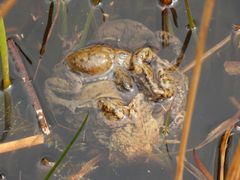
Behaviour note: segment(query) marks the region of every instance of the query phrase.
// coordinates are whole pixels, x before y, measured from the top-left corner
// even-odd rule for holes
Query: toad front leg
[[[119,99],[105,98],[101,98],[103,99],[99,99],[97,103],[99,108],[105,117],[109,125],[111,122],[116,123],[116,121],[120,121],[124,119],[129,116],[129,111],[128,107],[124,106],[123,102]]]
[[[165,68],[161,67],[160,71],[156,74],[151,66],[152,61],[161,60],[150,48],[143,48],[136,51],[133,56],[132,61],[134,74],[136,74],[135,78],[139,80],[140,82],[140,86],[139,88],[144,90],[145,92],[144,93],[148,95],[152,100],[156,101],[160,99],[164,99],[172,97],[174,93],[174,89],[172,87],[172,83],[173,83],[172,79],[166,71],[165,73]]]

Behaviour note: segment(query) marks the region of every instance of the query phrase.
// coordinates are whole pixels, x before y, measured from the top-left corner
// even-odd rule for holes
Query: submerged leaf
[[[240,120],[239,117],[240,119],[240,112],[239,110],[236,114],[223,122],[208,134],[205,140],[196,147],[195,149],[199,149],[203,147],[214,140],[222,134],[227,129],[231,127],[235,124]]]
[[[206,168],[201,161],[198,155],[195,150],[194,148],[193,150],[193,154],[194,160],[201,172],[206,176],[208,180],[213,180],[213,177]]]
[[[226,61],[224,64],[224,68],[226,72],[230,75],[240,75],[240,61]]]
[[[197,168],[187,160],[185,159],[184,163],[184,167],[195,177],[196,177],[196,179],[206,180],[207,179],[199,169]]]

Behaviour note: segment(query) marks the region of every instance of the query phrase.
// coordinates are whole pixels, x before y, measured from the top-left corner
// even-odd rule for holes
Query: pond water
[[[88,112],[90,116],[85,130],[55,173],[52,179],[65,179],[79,171],[83,164],[95,157],[101,157],[84,179],[174,179],[175,169],[175,153],[169,155],[165,146],[161,146],[161,151],[156,155],[131,162],[126,162],[119,165],[108,159],[109,153],[103,146],[96,147],[97,143],[92,134],[96,129],[92,128],[97,112],[88,108],[73,115],[66,106],[57,107],[50,105],[46,98],[45,83],[47,79],[53,76],[57,64],[61,63],[66,56],[80,47],[89,44],[96,43],[96,32],[102,24],[117,19],[130,19],[141,23],[150,29],[150,34],[162,29],[161,9],[157,0],[120,0],[103,0],[101,8],[92,6],[91,2],[87,0],[81,1],[66,1],[62,0],[59,15],[43,55],[39,67],[38,65],[40,56],[39,51],[47,22],[49,5],[49,1],[39,1],[27,0],[18,2],[5,18],[6,29],[8,37],[13,37],[32,61],[30,65],[22,55],[22,57],[30,77],[33,78],[37,69],[37,74],[33,84],[44,110],[47,120],[50,124],[52,133],[46,137],[46,144],[9,153],[0,154],[0,165],[0,173],[4,174],[7,179],[42,179],[51,168],[42,166],[40,160],[45,157],[52,161],[56,161]],[[222,122],[233,115],[237,111],[228,99],[232,96],[240,100],[239,90],[240,86],[239,76],[226,74],[223,63],[230,60],[239,62],[239,45],[237,48],[231,41],[211,55],[203,65],[202,73],[195,106],[188,145],[189,149],[202,142],[209,132]],[[4,129],[8,132],[1,142],[5,142],[40,133],[37,126],[37,121],[28,96],[13,63],[11,63],[11,77],[14,81],[10,92],[11,96],[12,112],[10,117],[11,125],[7,130],[4,110],[4,103],[0,103],[0,131],[3,135]],[[218,0],[216,4],[210,26],[205,50],[207,50],[232,33],[232,24],[239,24],[240,13],[238,9],[240,2],[236,0],[228,1]],[[174,7],[178,16],[178,28],[174,25],[171,13],[168,9],[169,21],[169,29],[182,43],[187,33],[187,14],[185,9],[184,2],[177,2]],[[218,142],[215,141],[198,151],[201,159],[212,174],[216,173]],[[194,59],[197,37],[194,33],[191,38],[182,63],[179,69],[183,69]],[[189,1],[193,16],[198,28],[200,26],[203,1]],[[171,49],[157,53],[162,58],[173,60],[176,53]],[[86,41],[80,43],[80,39],[84,37],[84,33],[80,34],[86,26],[88,17],[91,22],[86,35]],[[192,175],[186,170],[183,179],[193,179]],[[154,46],[154,41],[147,40],[143,45]],[[171,152],[177,152],[177,146],[169,146]],[[185,73],[187,77],[191,79],[191,70]],[[114,32],[128,30],[117,27]],[[188,152],[187,157],[192,162],[192,154]],[[89,14],[91,7],[93,15],[92,20]],[[142,38],[146,38],[144,30]],[[0,101],[4,101],[3,93]],[[131,37],[125,41],[129,43]],[[130,45],[137,43],[133,41]],[[237,144],[233,140],[233,145]],[[10,61],[12,57],[10,53]]]

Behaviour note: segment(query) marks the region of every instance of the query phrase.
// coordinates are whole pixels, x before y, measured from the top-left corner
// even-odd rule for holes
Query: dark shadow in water
[[[12,118],[11,120],[12,109],[11,96],[9,92],[5,91],[4,92],[4,123],[5,121],[4,125],[4,129],[2,134],[1,135],[0,142],[3,142],[6,138],[11,127],[12,121],[11,122]]]

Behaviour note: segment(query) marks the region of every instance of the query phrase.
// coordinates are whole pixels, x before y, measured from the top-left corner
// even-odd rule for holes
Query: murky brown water
[[[69,118],[69,113],[65,108],[60,109],[61,116],[59,116],[48,107],[44,92],[44,83],[47,78],[51,76],[54,65],[58,63],[70,52],[74,49],[79,42],[77,38],[78,33],[83,30],[91,4],[87,1],[75,1],[68,2],[66,12],[60,11],[59,18],[48,43],[40,65],[38,74],[36,79],[34,85],[41,101],[44,105],[44,111],[54,133],[52,134],[60,134],[61,140],[57,142],[58,136],[55,137],[55,144],[38,146],[30,149],[24,149],[16,152],[0,154],[0,173],[3,172],[8,179],[42,179],[50,169],[42,167],[39,162],[43,156],[51,159],[56,160],[67,143],[71,138],[76,129],[72,125],[73,119]],[[223,121],[234,114],[235,110],[229,100],[230,95],[240,99],[239,87],[240,89],[239,76],[229,76],[224,70],[224,62],[228,60],[239,60],[239,50],[230,43],[229,43],[219,51],[211,56],[208,61],[204,63],[202,73],[190,135],[189,142],[189,147],[193,147],[201,142],[211,130]],[[25,0],[27,1],[19,1],[5,19],[8,36],[22,35],[24,37],[17,41],[33,62],[32,66],[25,61],[31,78],[36,70],[40,46],[47,21],[48,3],[37,1]],[[144,161],[127,164],[119,167],[114,166],[106,160],[99,163],[99,167],[87,176],[91,179],[174,179],[175,163],[174,156],[169,160],[171,167],[167,168],[160,165],[155,161]],[[102,10],[109,15],[109,20],[124,18],[131,19],[140,22],[149,28],[153,32],[161,30],[161,11],[156,1],[139,0],[133,1],[121,0],[123,1],[109,1],[103,1]],[[12,99],[11,129],[3,141],[16,139],[31,135],[39,132],[37,125],[37,121],[29,101],[27,95],[17,74],[12,73],[12,77],[14,81],[13,87],[11,91]],[[210,48],[231,33],[233,24],[238,24],[240,14],[238,10],[240,2],[236,0],[227,2],[220,0],[216,4],[212,20],[210,26],[206,49]],[[79,170],[81,163],[93,158],[96,153],[94,148],[88,147],[85,143],[80,144],[82,138],[73,148],[57,172],[55,179],[71,174]],[[183,42],[187,31],[186,27],[187,21],[187,16],[183,2],[178,2],[175,7],[178,15],[178,29],[174,26],[171,14],[169,14],[172,29],[175,35]],[[210,171],[214,172],[214,164],[216,164],[216,158],[217,144],[214,143],[204,148],[199,151],[199,155]],[[93,37],[96,30],[103,22],[103,15],[100,9],[93,10],[94,16],[85,44],[94,43]],[[184,67],[191,62],[194,56],[197,37],[193,36],[187,49],[182,67]],[[192,9],[193,16],[198,26],[201,21],[201,17],[203,2],[200,1],[189,2]],[[0,116],[1,135],[6,127],[4,115],[3,96],[1,93]],[[90,111],[91,114],[87,128],[91,126],[91,122],[94,120],[94,112]],[[193,178],[187,171],[184,179],[191,179]],[[82,117],[73,117],[76,119],[82,120],[85,114],[83,112]],[[107,152],[103,151],[103,158],[107,158]],[[163,58],[168,58],[168,54],[162,54]],[[191,72],[187,72],[187,76],[191,77]],[[95,140],[88,137],[90,142]],[[190,152],[188,156],[191,161]],[[14,67],[11,65],[13,72]]]

